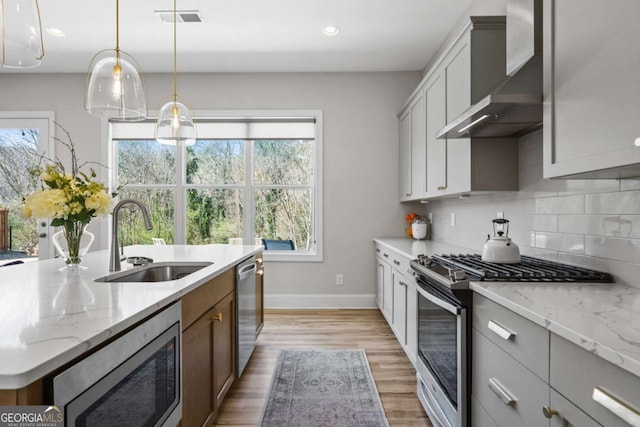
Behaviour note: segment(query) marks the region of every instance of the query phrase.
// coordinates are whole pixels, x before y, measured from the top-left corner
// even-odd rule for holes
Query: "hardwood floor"
[[[418,400],[416,393],[415,371],[379,310],[265,310],[265,324],[253,355],[240,379],[236,379],[220,410],[215,426],[256,426],[259,421],[268,391],[277,356],[280,349],[310,348],[321,349],[345,349],[364,348],[366,353],[390,426],[432,426]]]

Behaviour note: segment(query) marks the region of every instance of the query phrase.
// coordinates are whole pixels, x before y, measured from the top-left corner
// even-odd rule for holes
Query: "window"
[[[228,243],[261,244],[261,239],[293,241],[294,250],[266,250],[266,259],[317,261],[322,260],[322,178],[321,112],[292,112],[257,112],[251,116],[235,117],[230,112],[209,113],[206,118],[197,119],[198,140],[192,147],[161,145],[148,135],[153,135],[154,121],[131,123],[115,122],[110,124],[110,143],[111,183],[114,189],[120,187],[120,199],[133,198],[142,201],[149,209],[154,227],[151,231],[145,230],[140,212],[123,210],[119,233],[125,244],[150,243],[152,238],[162,238],[169,244],[191,244]]]

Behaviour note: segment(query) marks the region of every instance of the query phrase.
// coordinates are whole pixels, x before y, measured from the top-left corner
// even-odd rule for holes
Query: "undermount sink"
[[[142,267],[133,268],[135,269],[115,273],[96,279],[95,282],[161,282],[177,280],[208,266],[214,264],[210,262],[160,262],[146,265]]]

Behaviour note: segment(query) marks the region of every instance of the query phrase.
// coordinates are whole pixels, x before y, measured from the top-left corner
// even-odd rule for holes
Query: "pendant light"
[[[140,68],[134,58],[119,48],[119,0],[116,0],[116,49],[106,49],[95,54],[90,63],[85,95],[85,108],[87,112],[98,117],[111,118],[127,121],[136,121],[145,120],[147,113],[146,95]]]
[[[44,55],[44,49],[38,0],[0,0],[0,8],[2,35],[2,66],[9,68],[31,68],[39,66]]]
[[[186,145],[193,145],[196,141],[196,129],[191,111],[183,104],[177,101],[177,9],[176,0],[174,0],[173,41],[174,54],[173,59],[173,81],[174,91],[172,100],[166,103],[161,107],[155,129],[155,138],[160,144],[176,145],[178,141],[182,141]]]

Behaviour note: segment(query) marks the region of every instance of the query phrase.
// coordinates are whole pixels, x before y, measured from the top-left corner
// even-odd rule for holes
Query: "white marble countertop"
[[[246,258],[262,250],[262,246],[220,245],[187,246],[182,245],[125,246],[124,253],[128,256],[145,256],[153,258],[155,262],[170,261],[209,262],[214,263],[181,279],[168,282],[148,283],[98,283],[93,280],[108,275],[108,251],[90,252],[81,263],[88,269],[76,272],[58,271],[65,265],[61,258],[0,268],[0,294],[2,298],[2,309],[0,313],[0,389],[21,388],[44,376],[92,348],[131,326]],[[122,262],[122,270],[131,269],[132,265]]]
[[[640,289],[617,284],[543,283],[523,282],[471,282],[470,286],[472,290],[515,312],[545,328],[637,376],[640,376]],[[379,243],[384,244],[410,258],[414,258],[420,254],[476,253],[477,251],[432,241],[418,241],[400,238],[373,239]]]

